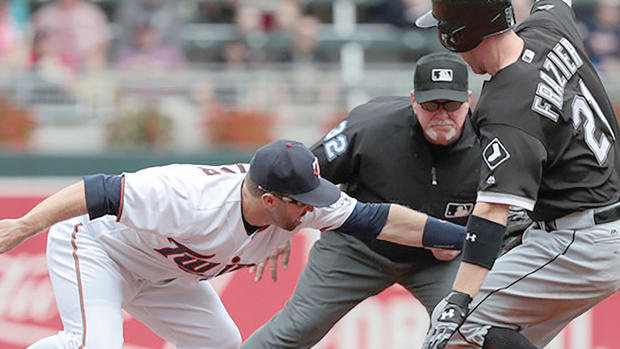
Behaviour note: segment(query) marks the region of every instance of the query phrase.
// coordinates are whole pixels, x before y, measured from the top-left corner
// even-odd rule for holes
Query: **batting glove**
[[[468,307],[473,298],[465,293],[457,291],[452,291],[435,307],[431,316],[431,325],[424,342],[423,349],[440,349],[444,348],[450,338],[456,331],[464,321],[468,311]]]

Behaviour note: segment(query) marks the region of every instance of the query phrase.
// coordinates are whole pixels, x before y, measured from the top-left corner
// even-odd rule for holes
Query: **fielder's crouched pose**
[[[125,309],[159,335],[179,348],[238,348],[241,341],[240,333],[209,283],[201,281],[263,261],[277,246],[288,240],[299,230],[306,227],[354,234],[362,239],[378,238],[414,246],[422,246],[423,236],[433,235],[436,245],[460,248],[464,234],[462,227],[436,220],[402,206],[386,204],[363,204],[341,192],[337,187],[319,176],[318,161],[306,147],[297,142],[281,140],[267,145],[257,151],[249,164],[223,166],[174,165],[151,168],[119,176],[99,175],[89,176],[49,197],[21,218],[0,220],[0,253],[10,250],[26,239],[56,223],[50,230],[47,249],[48,266],[63,327],[62,332],[33,344],[30,348],[121,348],[123,342],[121,308]]]

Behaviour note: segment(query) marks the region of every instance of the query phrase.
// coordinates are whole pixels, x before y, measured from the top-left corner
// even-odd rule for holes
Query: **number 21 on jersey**
[[[596,129],[595,117],[598,117],[607,128],[613,140],[616,140],[613,131],[608,121],[602,111],[599,105],[590,92],[582,79],[579,84],[581,95],[576,95],[573,99],[571,106],[571,118],[574,128],[577,129],[583,124],[584,138],[585,142],[596,158],[600,166],[607,158],[612,143],[603,131],[597,139],[595,133]]]

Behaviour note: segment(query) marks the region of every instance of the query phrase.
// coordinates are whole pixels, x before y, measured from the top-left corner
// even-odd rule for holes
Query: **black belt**
[[[619,206],[618,204],[598,212],[597,212],[595,208],[594,216],[594,220],[596,224],[601,224],[611,222],[620,219],[620,204]]]
[[[548,231],[563,229],[579,229],[588,227],[594,225],[612,222],[620,219],[620,202],[606,207],[591,209],[561,217],[554,220],[536,222],[536,227],[543,230]]]

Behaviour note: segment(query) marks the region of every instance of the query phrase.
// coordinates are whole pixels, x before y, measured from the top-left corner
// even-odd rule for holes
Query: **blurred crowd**
[[[330,1],[274,0],[255,1],[241,0],[197,1],[153,0],[93,1],[77,0],[0,0],[0,58],[4,66],[45,71],[51,75],[62,76],[74,72],[100,69],[104,66],[132,70],[182,69],[189,64],[216,62],[228,64],[234,70],[242,66],[257,67],[267,62],[288,63],[337,63],[339,59],[338,51],[321,44],[321,26],[335,22],[333,9]],[[597,65],[604,71],[617,71],[620,54],[620,20],[617,0],[593,0],[582,12],[584,40]],[[403,30],[414,30],[412,23],[416,17],[428,10],[430,0],[375,0],[357,8],[355,14],[357,23],[377,23],[388,24]],[[203,50],[190,47],[187,36],[182,33],[193,24],[233,24],[224,40],[219,40],[217,45],[208,42]],[[526,16],[532,0],[513,0],[518,18]]]
[[[239,77],[267,66],[286,72],[287,81],[264,88],[254,82],[252,87],[220,86],[208,81],[191,87],[191,94],[203,105],[209,129],[217,131],[219,119],[232,123],[226,127],[240,131],[238,125],[255,125],[249,134],[257,135],[256,129],[274,117],[273,105],[283,108],[294,103],[308,106],[309,110],[316,113],[315,105],[335,105],[334,120],[346,109],[339,85],[341,76],[323,70],[332,67],[332,72],[344,67],[341,48],[347,40],[356,41],[333,29],[344,19],[367,25],[365,35],[374,35],[380,41],[386,27],[392,33],[409,33],[417,30],[413,24],[416,17],[429,10],[431,0],[381,0],[355,1],[347,17],[335,6],[346,2],[299,0],[206,0],[184,1],[168,0],[0,0],[0,59],[3,71],[8,73],[0,77],[0,100],[4,90],[2,83],[10,73],[24,72],[34,76],[32,84],[18,91],[21,106],[40,101],[45,92],[53,88],[55,101],[76,101],[99,113],[106,113],[105,105],[120,109],[129,94],[118,90],[119,80],[132,74],[152,75],[176,71],[180,73],[167,75],[170,81],[184,73],[198,71],[210,64],[217,68],[209,69]],[[584,42],[594,62],[603,75],[620,73],[620,23],[619,0],[591,0],[574,6],[582,25]],[[365,60],[378,60],[380,64],[411,62],[427,52],[419,52],[396,37],[389,47],[398,47],[391,50],[384,45],[376,48],[361,44],[361,51],[377,51],[366,55]],[[143,93],[151,87],[145,82],[139,92],[148,111],[140,114],[140,126],[157,116],[149,107],[162,102],[160,93]],[[527,16],[533,0],[513,0],[517,21]],[[249,113],[239,113],[239,106],[253,111]],[[280,115],[296,115],[285,109]],[[267,117],[262,116],[265,109],[270,109]],[[117,137],[121,132],[111,132]],[[255,142],[269,141],[261,138]],[[353,34],[361,27],[354,27]]]

